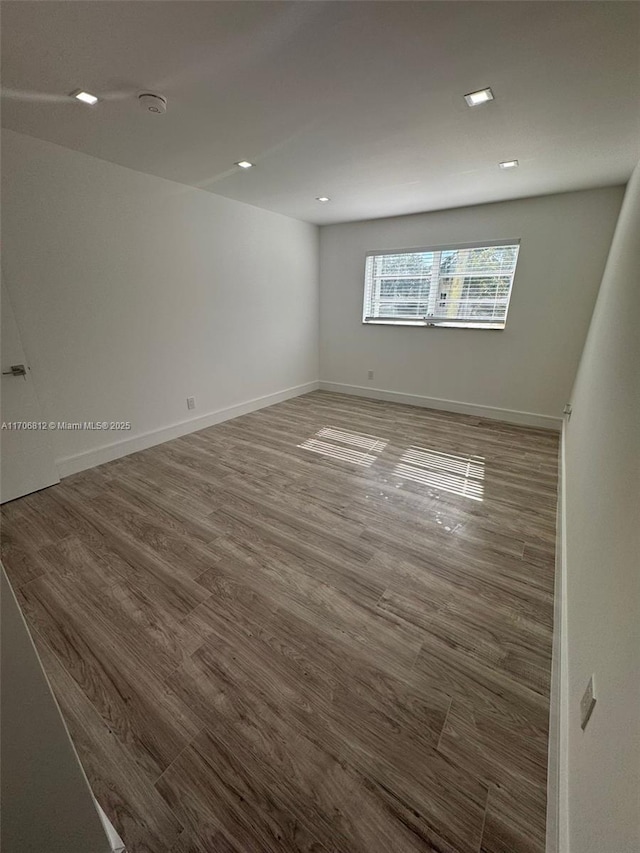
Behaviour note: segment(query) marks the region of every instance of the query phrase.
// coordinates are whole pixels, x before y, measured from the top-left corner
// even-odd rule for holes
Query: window
[[[519,241],[511,240],[485,245],[470,245],[402,251],[370,252],[366,255],[363,322],[377,324],[464,327],[503,329],[505,325],[519,248]]]

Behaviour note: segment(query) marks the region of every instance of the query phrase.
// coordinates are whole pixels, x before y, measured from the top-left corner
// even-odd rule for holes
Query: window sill
[[[382,326],[405,327],[412,327],[433,329],[442,328],[472,329],[483,330],[501,331],[505,329],[505,325],[495,324],[455,322],[438,322],[412,321],[364,320],[361,323],[366,326]]]

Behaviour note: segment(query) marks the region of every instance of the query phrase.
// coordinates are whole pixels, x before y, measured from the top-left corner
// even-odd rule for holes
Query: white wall
[[[568,682],[566,714],[569,726],[563,733],[565,770],[568,781],[568,827],[571,853],[636,853],[640,848],[640,242],[640,165],[628,185],[572,396],[573,413],[565,428],[564,455],[565,552]],[[591,674],[595,676],[597,704],[585,731],[580,730],[579,702]]]
[[[85,776],[48,683],[17,602],[3,568],[0,569],[2,642],[2,850],[6,853],[109,853],[112,849]]]
[[[616,187],[321,228],[321,381],[363,386],[486,407],[558,418],[569,395],[595,301],[624,189]],[[507,325],[504,331],[368,326],[361,324],[365,251],[372,250],[417,247],[521,237],[521,248]],[[374,370],[374,380],[368,383],[367,370]],[[545,424],[544,417],[532,421]]]
[[[3,130],[3,269],[46,421],[131,421],[134,429],[123,436],[130,438],[318,380],[318,229],[312,225],[122,167],[53,144]],[[122,433],[57,432],[53,434],[56,459],[74,457],[123,438]],[[108,457],[91,455],[62,463],[62,473]],[[187,412],[186,396],[197,397],[197,410]]]

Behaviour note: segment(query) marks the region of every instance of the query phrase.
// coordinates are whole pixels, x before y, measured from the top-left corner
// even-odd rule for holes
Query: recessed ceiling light
[[[466,94],[464,97],[468,106],[472,107],[480,105],[494,99],[494,96],[491,88],[487,87],[487,88]]]
[[[330,198],[325,196],[320,196],[322,197],[316,197],[316,200],[323,203],[328,202],[331,200]]]
[[[505,170],[510,169],[516,168],[520,165],[518,160],[510,160],[508,161],[503,161],[498,164],[500,168]]]
[[[98,97],[90,93],[81,90],[76,92],[72,93],[75,98],[83,103],[93,106],[99,101]]]
[[[254,164],[250,162],[245,160],[242,160],[237,162],[234,164],[243,169],[247,169],[252,168]]]

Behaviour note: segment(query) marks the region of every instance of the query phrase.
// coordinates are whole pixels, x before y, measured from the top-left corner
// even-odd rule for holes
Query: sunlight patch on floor
[[[454,455],[414,446],[409,448],[403,453],[399,463],[395,466],[394,474],[402,479],[409,480],[437,489],[478,501],[483,501],[484,488],[485,464],[483,457]]]
[[[300,448],[338,460],[367,467],[372,465],[387,445],[387,441],[376,437],[332,427],[323,427],[312,437],[297,445]]]

